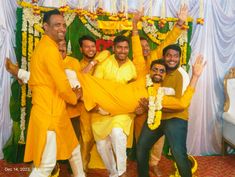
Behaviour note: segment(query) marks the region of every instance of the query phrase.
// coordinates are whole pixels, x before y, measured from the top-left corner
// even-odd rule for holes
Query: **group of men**
[[[160,157],[164,140],[163,135],[167,138],[181,176],[186,177],[192,176],[190,163],[187,156],[186,142],[188,113],[187,104],[184,108],[162,102],[164,108],[160,126],[154,130],[150,130],[147,123],[148,111],[148,97],[141,98],[135,110],[136,118],[129,112],[113,115],[111,109],[103,109],[102,101],[97,101],[97,106],[89,112],[84,103],[91,101],[84,97],[86,83],[79,83],[79,74],[86,73],[95,77],[124,85],[128,85],[132,82],[149,73],[152,81],[156,88],[156,92],[160,85],[168,92],[181,101],[181,97],[186,99],[190,102],[196,83],[204,67],[201,56],[198,57],[194,67],[193,75],[190,83],[186,72],[179,66],[181,51],[180,47],[173,44],[182,32],[181,28],[187,17],[187,7],[183,6],[180,10],[177,23],[165,41],[155,50],[151,52],[147,39],[139,37],[137,25],[142,16],[142,12],[135,12],[133,18],[132,42],[133,52],[133,62],[128,58],[130,42],[126,36],[117,36],[114,40],[113,55],[106,51],[96,54],[96,40],[89,36],[80,37],[79,43],[83,58],[79,63],[76,59],[66,56],[66,45],[65,40],[66,26],[62,15],[56,9],[45,13],[43,23],[45,34],[35,49],[31,59],[30,68],[30,75],[21,70],[17,70],[14,74],[20,79],[28,83],[32,92],[32,107],[27,136],[25,155],[25,162],[33,161],[34,167],[30,175],[32,177],[49,176],[58,160],[69,159],[74,177],[85,177],[90,157],[90,151],[95,142],[99,153],[111,177],[127,176],[127,165],[126,149],[131,143],[133,132],[132,128],[135,123],[134,129],[137,140],[137,153],[138,175],[144,177],[149,177],[149,153],[152,147],[151,162],[155,170]],[[189,94],[187,98],[183,97],[185,90],[188,85]],[[91,88],[92,92],[99,95],[99,91]],[[12,66],[6,65],[11,72]],[[108,86],[103,87],[109,92]],[[81,143],[81,152],[78,141]],[[161,175],[157,169],[157,175]]]

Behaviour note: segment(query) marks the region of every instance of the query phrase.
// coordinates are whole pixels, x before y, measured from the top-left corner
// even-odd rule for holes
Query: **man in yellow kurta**
[[[132,118],[129,114],[124,114],[112,116],[108,115],[106,116],[97,114],[92,116],[92,128],[98,151],[103,161],[111,176],[124,176],[126,171],[126,153],[127,137],[130,133],[131,126],[132,122]],[[129,47],[129,40],[123,36],[119,36],[114,39],[114,45],[113,49],[114,53],[102,63],[98,65],[94,73],[95,77],[104,79],[116,82],[125,84],[135,79],[136,79],[137,75],[135,67],[131,60],[128,59]]]
[[[141,17],[142,17],[142,13],[140,12],[135,13],[134,17],[133,18],[133,32],[132,39],[133,49],[134,51],[136,47],[138,49],[139,39],[142,47],[142,52],[146,62],[148,73],[151,62],[162,57],[162,52],[165,47],[173,43],[175,43],[184,30],[182,27],[188,15],[188,9],[186,5],[185,5],[180,8],[178,15],[179,20],[178,20],[173,28],[166,37],[164,41],[153,50],[150,50],[150,46],[147,39],[142,37],[140,39],[138,33],[137,24]],[[150,160],[150,166],[152,166],[153,171],[156,176],[161,176],[161,172],[157,165],[160,160],[164,142],[164,136],[162,136],[155,144],[153,147]],[[146,116],[147,115],[144,114],[136,116],[135,121],[135,139],[138,141],[139,136],[141,132],[141,130],[146,119]]]
[[[82,169],[80,150],[78,147],[78,143],[66,110],[66,103],[76,104],[80,95],[73,92],[66,77],[63,65],[63,61],[58,49],[58,42],[64,39],[66,27],[63,17],[58,10],[52,10],[44,14],[43,25],[45,30],[45,34],[35,49],[31,59],[30,77],[29,84],[32,91],[32,107],[27,136],[24,161],[26,162],[33,161],[35,167],[33,169],[30,176],[34,177],[45,176],[45,177],[49,176],[55,165],[57,160],[69,159]],[[84,176],[83,170],[81,170],[78,176]]]
[[[67,111],[70,118],[72,122],[74,130],[78,139],[79,139],[80,135],[79,126],[76,122],[80,115],[83,115],[83,118],[81,122],[82,139],[81,146],[82,144],[81,152],[82,150],[83,163],[86,168],[89,161],[88,155],[90,154],[91,146],[95,143],[91,143],[94,141],[93,136],[91,129],[89,113],[88,113],[83,105],[82,101],[78,101],[76,105],[67,104]],[[77,59],[66,55],[66,41],[64,40],[59,42],[59,46],[58,47],[61,54],[63,58],[63,65],[68,79],[71,87],[72,88],[80,87],[80,84],[77,78],[77,74],[81,71],[85,73],[90,73],[95,67],[91,63],[87,62],[83,62],[81,67]],[[27,84],[30,77],[30,72],[18,68],[18,66],[13,64],[8,58],[7,60],[6,66],[8,71],[12,74],[21,82]],[[100,52],[97,56],[95,50],[93,57],[93,61],[95,65],[98,62],[102,62],[102,58],[106,58],[111,54],[107,51]],[[89,46],[87,46],[88,39],[91,37],[83,37],[81,41],[85,40],[86,48],[92,48]],[[77,176],[74,163],[70,163],[73,170],[73,175]],[[81,49],[82,53],[90,53],[89,50]],[[93,41],[95,41],[92,37]],[[95,42],[94,45],[95,47]]]
[[[98,63],[100,63],[110,55],[109,51],[103,51],[97,54],[96,45],[96,41],[93,37],[86,35],[85,35],[80,38],[79,39],[80,50],[83,55],[83,57],[80,61],[81,70],[86,73],[93,75],[95,69]],[[91,113],[90,113],[85,109],[84,105],[81,101],[79,104],[80,113],[80,119],[81,143],[81,149],[83,162],[84,170],[86,171],[88,170],[88,166],[90,159],[90,155],[92,148],[94,144],[94,139],[91,127]]]

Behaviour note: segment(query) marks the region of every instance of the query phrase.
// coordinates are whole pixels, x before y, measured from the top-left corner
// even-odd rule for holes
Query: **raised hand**
[[[202,55],[198,55],[195,62],[192,67],[193,75],[195,77],[200,77],[201,74],[206,64],[206,62],[204,62],[203,57]]]
[[[144,10],[143,8],[140,12],[139,10],[134,11],[132,21],[133,31],[131,31],[135,33],[136,31],[138,34],[138,29],[137,25],[139,21],[140,21],[143,16],[144,12]],[[135,35],[137,34],[132,34]]]
[[[142,18],[144,13],[144,9],[140,10],[142,11],[136,10],[134,11],[132,21],[138,23],[141,19]]]
[[[181,6],[179,12],[177,14],[178,19],[179,19],[177,23],[179,26],[182,26],[185,22],[187,20],[188,14],[188,6],[185,4]]]

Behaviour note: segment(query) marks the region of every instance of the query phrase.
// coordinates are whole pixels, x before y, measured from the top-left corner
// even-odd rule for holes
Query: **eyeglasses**
[[[153,68],[150,69],[155,72],[160,72],[162,74],[166,72],[166,70],[165,69],[161,69],[153,67]]]

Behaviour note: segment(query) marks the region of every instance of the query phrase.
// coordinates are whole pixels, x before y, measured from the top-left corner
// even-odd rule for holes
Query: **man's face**
[[[87,40],[83,40],[82,42],[82,46],[80,48],[81,53],[83,54],[85,58],[89,59],[93,59],[95,56],[97,51],[96,49],[96,45],[93,41]]]
[[[61,42],[60,40],[58,47],[63,59],[65,59],[67,54],[66,53],[66,42],[67,41],[63,40]]]
[[[163,81],[165,77],[166,73],[166,69],[164,65],[159,64],[155,64],[155,66],[154,64],[150,70],[150,77],[154,83],[159,83]]]
[[[118,42],[113,48],[113,49],[115,56],[116,60],[123,61],[127,59],[129,51],[129,46],[128,42],[124,41],[122,42]]]
[[[140,41],[141,43],[143,56],[145,57],[149,56],[151,51],[150,48],[149,43],[147,41],[143,39],[143,40]]]
[[[167,50],[167,51],[164,57],[165,63],[166,64],[168,69],[170,70],[174,70],[177,69],[180,63],[180,56],[178,51],[171,49]]]
[[[62,15],[52,15],[49,20],[49,23],[44,23],[43,28],[44,26],[45,32],[45,33],[57,43],[62,40],[64,40],[66,31],[66,25],[64,19]]]

